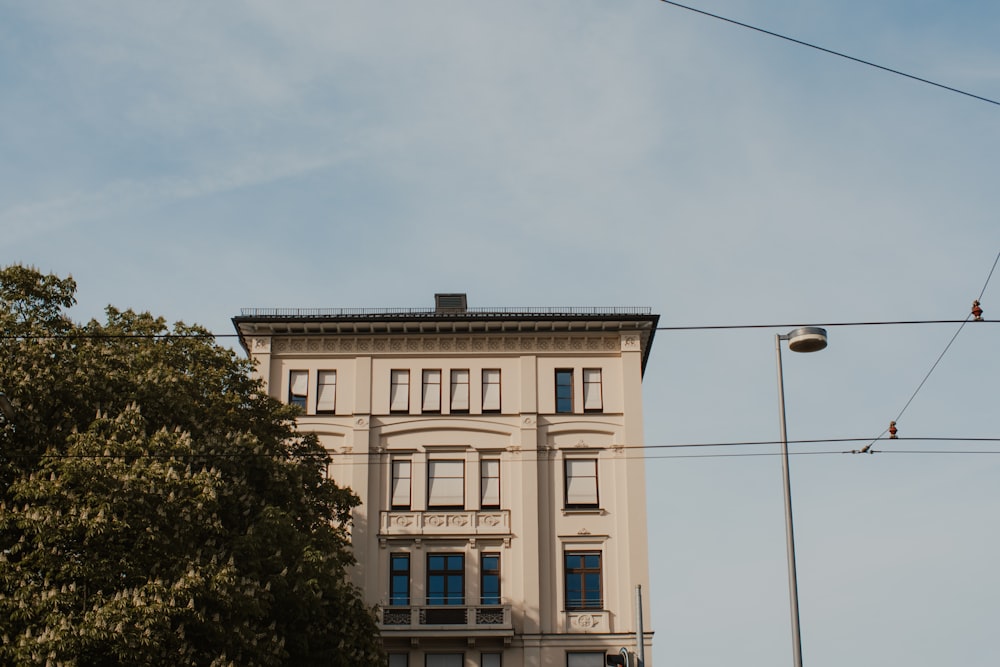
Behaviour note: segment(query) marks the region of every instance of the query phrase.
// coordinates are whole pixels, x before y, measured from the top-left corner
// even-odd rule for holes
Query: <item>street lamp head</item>
[[[827,347],[827,333],[825,329],[818,327],[801,327],[790,332],[781,338],[788,341],[789,349],[795,352],[800,352],[805,353],[819,351]]]

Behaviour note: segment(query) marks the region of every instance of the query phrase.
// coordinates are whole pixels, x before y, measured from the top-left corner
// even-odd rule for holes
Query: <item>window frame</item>
[[[470,411],[471,400],[470,388],[471,380],[471,374],[470,369],[450,369],[450,378],[449,411],[454,414],[468,414]],[[460,400],[457,402],[456,396],[460,397],[464,392],[464,407]],[[464,381],[461,380],[460,375],[464,373]]]
[[[333,369],[326,369],[317,371],[317,383],[316,414],[334,414],[336,411],[337,387],[338,381],[337,370]],[[323,387],[332,387],[333,394],[331,402],[333,404],[328,408],[321,408],[324,392]],[[328,379],[332,376],[334,382],[324,382],[324,378]]]
[[[501,508],[501,488],[500,484],[501,472],[501,458],[482,458],[480,462],[480,509],[496,510]],[[488,480],[496,480],[495,502],[487,502],[487,494],[489,486]],[[496,475],[490,475],[487,466],[496,465]]]
[[[466,485],[466,459],[441,458],[427,460],[427,508],[437,510],[450,510],[465,509]],[[461,495],[460,502],[450,502],[434,501],[434,480],[452,480],[460,478],[455,475],[435,475],[437,468],[444,464],[456,465],[461,471]],[[447,490],[444,495],[447,497]]]
[[[464,606],[466,601],[465,592],[466,588],[465,573],[465,554],[461,552],[433,552],[427,554],[426,569],[426,601],[428,606],[444,607],[457,606]],[[434,578],[440,578],[442,585],[442,593],[436,597],[433,592],[433,582]],[[432,559],[442,558],[444,567],[436,568],[432,566]],[[456,577],[458,581],[458,596],[451,590]],[[450,567],[457,558],[458,568]]]
[[[439,369],[423,369],[421,373],[421,412],[425,414],[440,414],[442,410],[442,371]],[[436,382],[432,381],[435,373],[436,375]]]
[[[566,549],[563,555],[564,583],[564,603],[566,611],[588,611],[603,610],[604,606],[603,587],[603,552],[599,550],[573,549]],[[592,587],[588,586],[588,576],[596,575],[597,585],[597,592],[596,599],[591,595]],[[571,582],[575,579],[578,583],[579,597],[571,597]],[[596,567],[587,565],[586,559],[595,557],[597,561]],[[571,565],[570,558],[581,559],[578,566]]]
[[[310,381],[310,373],[308,370],[296,369],[290,369],[288,373],[288,390],[287,403],[291,405],[296,405],[300,407],[304,413],[308,410],[308,393]],[[296,383],[296,377],[305,377],[305,393],[301,394],[295,393]]]
[[[554,374],[555,414],[573,414],[575,411],[574,370],[569,368],[556,368]],[[568,396],[561,396],[560,389],[564,389]],[[568,405],[564,404],[568,400]]]
[[[404,414],[409,413],[410,405],[410,369],[390,369],[390,385],[389,408],[389,413]],[[397,406],[397,397],[401,403]]]
[[[388,606],[410,606],[412,585],[411,580],[411,556],[409,552],[397,552],[390,554],[389,577],[389,597]],[[400,581],[404,584],[404,590],[400,591],[397,590],[397,576],[406,576]],[[395,566],[397,562],[405,563],[405,567],[397,570]]]
[[[412,475],[413,463],[411,459],[407,458],[396,458],[391,460],[390,465],[390,497],[389,502],[391,510],[410,510],[412,507]],[[406,481],[406,503],[396,503],[397,497],[396,491],[397,487],[397,483],[405,479]],[[406,475],[401,475],[404,464],[406,469]],[[396,474],[398,470],[401,474]]]
[[[591,510],[600,508],[600,497],[599,457],[566,457],[563,462],[564,480],[564,508],[568,510],[581,509]],[[571,494],[581,492],[570,487],[579,486],[572,484],[572,480],[585,480],[593,478],[593,500],[583,501],[573,500]],[[571,468],[580,463],[591,463],[593,467],[593,475],[571,475]]]
[[[582,667],[604,667],[606,663],[607,653],[604,651],[566,651],[566,667],[580,667],[580,663],[572,660],[571,656],[579,656],[594,657],[593,666],[585,664]]]
[[[481,409],[483,414],[500,413],[502,410],[502,376],[501,369],[497,368],[485,368],[481,370],[482,394]],[[487,375],[495,374],[495,382],[489,380],[493,379]],[[493,394],[495,390],[495,404]],[[490,389],[494,386],[496,390]]]
[[[480,554],[480,605],[502,605],[501,554],[498,552],[488,552]],[[495,578],[495,594],[487,595],[487,584],[488,578]],[[487,559],[495,559],[495,567],[487,569]]]
[[[583,392],[583,409],[585,413],[602,413],[604,410],[603,397],[603,370],[600,368],[582,368]],[[590,392],[594,390],[596,384],[596,407],[591,404],[592,396]],[[588,379],[588,375],[596,374],[597,380]]]

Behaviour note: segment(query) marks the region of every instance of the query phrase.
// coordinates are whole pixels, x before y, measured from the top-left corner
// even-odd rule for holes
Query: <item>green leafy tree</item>
[[[325,478],[327,457],[315,438],[294,431],[295,409],[263,395],[247,361],[217,345],[206,330],[178,323],[172,327],[149,314],[108,308],[105,323],[74,324],[63,312],[75,303],[75,282],[18,265],[0,271],[0,387],[15,407],[15,420],[0,425],[0,665],[301,665],[348,666],[384,664],[374,617],[345,575],[352,562],[348,529],[356,496]]]

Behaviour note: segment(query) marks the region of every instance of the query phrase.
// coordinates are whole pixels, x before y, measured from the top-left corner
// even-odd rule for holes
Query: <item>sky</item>
[[[867,441],[790,444],[804,663],[813,667],[996,665],[998,653],[1000,452],[1000,444],[953,440],[1000,437],[995,378],[1000,374],[994,323],[970,322],[929,374],[959,325],[834,326],[838,323],[964,319],[980,292],[986,319],[1000,318],[1000,274],[987,281],[1000,248],[995,160],[1000,151],[1000,107],[653,0],[350,2],[331,0],[148,3],[0,0],[0,260],[77,278],[76,320],[100,317],[105,304],[148,311],[227,334],[242,307],[432,307],[434,292],[467,292],[470,306],[648,306],[662,316],[643,381],[647,446],[779,440],[774,336],[798,324],[828,325],[830,346],[817,354],[783,353],[789,439],[876,438],[897,415],[900,438],[946,438],[938,441],[878,441],[874,455],[844,454]],[[773,445],[647,449],[653,665],[770,667],[791,662],[780,458]],[[1000,101],[1000,4],[976,0],[950,4],[921,0],[687,0],[694,7]],[[671,330],[675,327],[751,324],[776,328]]]

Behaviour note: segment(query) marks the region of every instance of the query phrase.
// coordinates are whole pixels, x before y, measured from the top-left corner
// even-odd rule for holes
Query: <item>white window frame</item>
[[[289,370],[289,377],[288,403],[298,405],[305,411],[308,409],[309,370]],[[301,399],[301,405],[297,399]]]
[[[390,507],[397,510],[402,509],[409,510],[412,506],[412,461],[408,459],[392,459],[391,464],[390,497]]]
[[[500,480],[501,468],[501,463],[499,458],[485,458],[480,460],[480,507],[488,509],[499,509],[501,500]]]

